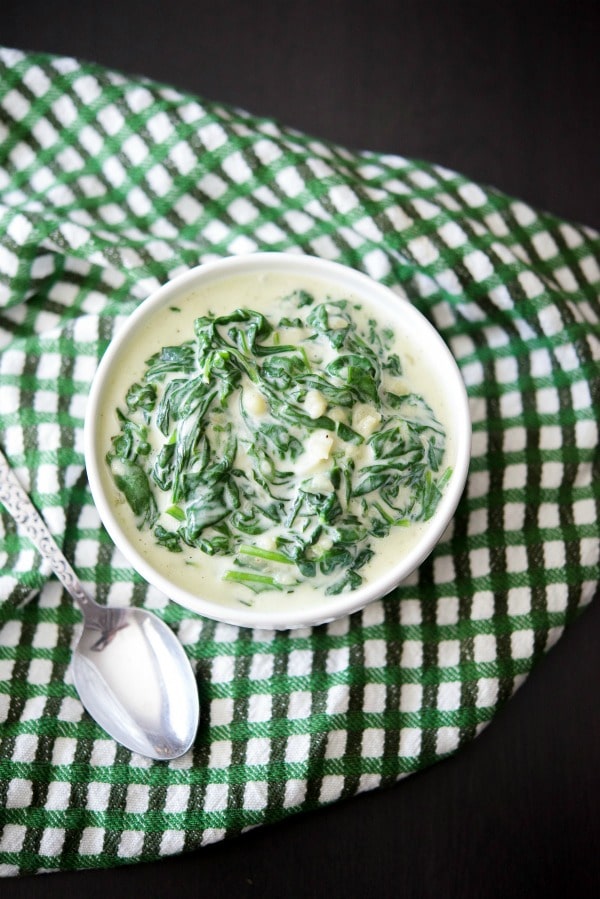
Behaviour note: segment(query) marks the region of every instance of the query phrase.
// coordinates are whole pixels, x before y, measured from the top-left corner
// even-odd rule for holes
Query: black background
[[[0,10],[1,45],[70,55],[168,83],[208,99],[231,104],[352,148],[387,152],[438,163],[572,221],[600,228],[599,146],[600,6],[591,2],[415,2],[283,0],[120,0],[119,4],[37,0],[3,0]],[[594,601],[482,735],[454,757],[387,790],[376,791],[186,855],[118,869],[4,879],[1,892],[8,897],[110,896],[297,897],[483,897],[599,895],[600,879],[600,604]]]

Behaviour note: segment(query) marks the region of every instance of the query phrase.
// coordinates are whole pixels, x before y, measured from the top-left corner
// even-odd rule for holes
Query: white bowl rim
[[[428,557],[452,519],[463,492],[469,468],[471,449],[471,423],[467,392],[457,364],[441,335],[421,312],[407,299],[365,274],[344,264],[296,252],[257,252],[212,260],[193,267],[169,280],[148,296],[116,331],[99,364],[92,383],[86,409],[84,428],[84,456],[91,493],[102,522],[112,540],[135,570],[149,583],[178,604],[199,615],[228,624],[256,629],[278,630],[317,626],[359,611],[375,599],[384,597],[405,580]],[[435,348],[437,368],[454,381],[453,409],[456,449],[452,475],[421,539],[403,555],[400,561],[379,578],[352,591],[324,598],[320,606],[284,608],[281,613],[241,605],[234,609],[195,595],[172,583],[132,546],[121,528],[102,487],[97,433],[98,409],[106,377],[124,345],[141,322],[178,295],[197,286],[198,280],[204,281],[223,275],[249,272],[266,267],[281,270],[298,268],[310,275],[351,285],[358,292],[366,293],[401,305],[403,316],[409,316]]]

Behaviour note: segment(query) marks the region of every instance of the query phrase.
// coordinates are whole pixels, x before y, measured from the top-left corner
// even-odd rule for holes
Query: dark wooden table
[[[233,104],[352,148],[384,151],[439,163],[568,219],[600,228],[599,7],[594,3],[515,2],[475,3],[312,0],[290,4],[257,0],[120,0],[119,5],[55,0],[2,0],[0,42],[8,46],[74,55],[134,74],[150,76],[211,99]],[[188,855],[121,869],[4,880],[1,891],[8,897],[173,897],[433,897],[592,896],[600,893],[600,602],[593,602],[484,733],[460,754],[387,790],[374,792]]]

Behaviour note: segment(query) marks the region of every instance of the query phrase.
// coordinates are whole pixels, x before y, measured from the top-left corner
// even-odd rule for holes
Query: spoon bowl
[[[82,611],[84,620],[83,630],[74,654],[73,663],[75,685],[82,703],[88,712],[107,733],[128,749],[153,759],[164,760],[176,758],[188,751],[194,741],[199,719],[199,703],[196,682],[190,662],[180,642],[168,626],[156,616],[144,610],[100,606],[89,597],[11,469],[4,455],[0,451],[0,501],[37,547]]]
[[[104,609],[96,606],[86,617],[86,623],[74,654],[73,665],[75,685],[85,707],[92,717],[120,743],[145,756],[157,759],[175,758],[187,752],[195,738],[198,716],[198,696],[191,669],[176,637],[155,615],[140,609]],[[104,632],[98,632],[95,619],[97,607],[108,614],[100,616]]]

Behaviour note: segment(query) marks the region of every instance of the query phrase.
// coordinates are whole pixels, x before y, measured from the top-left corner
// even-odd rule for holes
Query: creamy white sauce
[[[173,306],[160,309],[142,326],[129,346],[127,365],[115,369],[104,393],[100,425],[102,457],[111,449],[111,438],[120,430],[115,409],[125,407],[124,398],[131,384],[143,378],[146,360],[164,346],[180,344],[192,338],[195,318],[206,314],[224,315],[244,306],[277,319],[281,315],[280,298],[302,288],[315,296],[315,303],[346,298],[353,304],[352,316],[356,321],[376,319],[380,327],[393,328],[395,337],[391,351],[397,353],[402,362],[403,374],[388,386],[402,392],[413,391],[423,397],[446,431],[446,451],[440,471],[453,466],[455,452],[448,412],[435,385],[435,359],[424,358],[410,343],[397,316],[391,311],[388,319],[364,297],[353,295],[333,284],[309,278],[272,273],[226,276],[179,298]],[[107,466],[103,474],[106,491],[112,498],[118,523],[136,550],[168,579],[191,594],[216,599],[226,605],[234,606],[240,603],[270,608],[277,608],[278,591],[270,591],[256,595],[240,585],[222,579],[231,566],[231,556],[208,556],[200,550],[183,545],[183,552],[174,553],[156,543],[151,531],[137,529],[131,509],[114,485]],[[411,550],[429,522],[419,522],[406,527],[394,527],[386,538],[369,538],[376,556],[359,571],[364,583],[368,583],[396,564],[401,556]],[[327,476],[324,464],[328,456],[327,443],[333,436],[317,430],[297,463],[298,474],[315,476],[318,491],[325,492]],[[377,429],[377,411],[355,408],[352,425],[366,436]],[[313,602],[323,595],[323,587],[307,581],[292,589],[299,602]],[[268,411],[259,392],[248,389],[244,400],[250,413],[259,417]],[[315,418],[322,414],[322,404],[318,395],[306,398],[306,413]],[[256,544],[271,548],[274,535],[265,534],[255,539]],[[163,509],[171,503],[169,494],[157,490],[157,499]],[[367,451],[364,445],[348,448],[359,457]],[[232,415],[239,418],[239,412],[232,405]],[[330,408],[326,414],[335,418]]]

